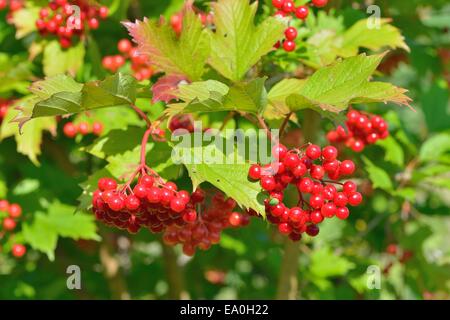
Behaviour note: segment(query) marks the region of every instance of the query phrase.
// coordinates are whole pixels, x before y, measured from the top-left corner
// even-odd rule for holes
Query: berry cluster
[[[75,0],[71,1],[67,0],[52,0],[47,7],[42,8],[39,13],[39,18],[35,24],[41,36],[53,35],[59,37],[59,42],[62,48],[67,48],[71,47],[73,38],[74,36],[83,37],[89,29],[96,30],[99,26],[99,19],[106,19],[108,15],[108,8],[104,6],[99,6],[91,5],[89,0]],[[79,13],[74,9],[74,5],[79,8]]]
[[[327,133],[327,139],[332,143],[343,143],[354,151],[357,152],[362,152],[366,145],[375,144],[378,140],[387,138],[389,136],[388,125],[384,119],[378,115],[364,114],[355,110],[350,110],[347,114],[347,122],[346,120],[347,131],[341,126],[339,126],[334,130]]]
[[[83,136],[84,136],[91,133],[97,136],[100,136],[103,131],[103,126],[102,122],[94,121],[91,126],[89,123],[85,122],[81,122],[77,124],[75,124],[72,122],[68,122],[64,125],[63,130],[64,135],[69,138],[74,138],[79,134]]]
[[[2,123],[4,118],[5,118],[8,111],[8,109],[11,104],[11,100],[4,99],[0,98],[0,126]]]
[[[22,214],[22,209],[20,205],[16,204],[11,204],[6,200],[0,200],[0,222],[1,220],[0,229],[0,240],[3,240],[6,235],[9,239],[14,237],[13,231],[16,229],[18,220]],[[26,247],[22,244],[14,243],[11,251],[14,257],[19,258],[25,255],[26,251]],[[1,245],[0,250],[1,252]]]
[[[140,55],[136,47],[132,44],[130,40],[126,39],[121,39],[118,43],[117,47],[120,54],[116,55],[109,56],[105,56],[102,61],[102,64],[104,68],[114,73],[125,64],[127,59],[131,59],[131,68],[133,72],[134,77],[139,81],[145,80],[150,78],[153,74],[153,70],[150,65],[149,59],[144,55]]]
[[[212,198],[210,203],[206,205],[204,192],[197,190],[192,197],[195,195],[195,201],[193,201],[201,215],[197,215],[193,213],[190,217],[189,223],[183,226],[175,224],[167,228],[164,234],[163,240],[165,244],[170,245],[182,244],[184,253],[190,256],[194,255],[197,247],[202,250],[206,250],[210,248],[212,244],[217,244],[220,240],[221,231],[226,228],[244,226],[249,223],[249,216],[238,212],[232,212],[236,206],[236,202],[230,198],[226,199],[223,193],[216,193]]]
[[[357,190],[356,184],[350,180],[343,183],[337,181],[343,176],[351,175],[355,170],[355,165],[351,160],[337,161],[338,151],[334,146],[327,146],[322,149],[316,145],[310,144],[306,148],[289,150],[283,145],[279,144],[273,148],[272,155],[277,161],[264,166],[256,164],[251,166],[249,170],[249,178],[253,180],[259,180],[262,188],[269,196],[265,201],[267,218],[272,223],[277,225],[280,232],[287,235],[294,241],[300,240],[302,233],[306,232],[309,236],[316,236],[319,232],[318,224],[326,218],[338,217],[340,219],[347,219],[349,215],[348,205],[357,207],[362,201],[362,196]],[[296,207],[289,208],[283,203],[284,191],[290,185],[296,186],[299,197]],[[326,175],[331,180],[325,180]]]
[[[120,229],[126,229],[131,233],[137,233],[141,227],[146,227],[150,230],[155,233],[163,232],[167,227],[174,224],[182,226],[194,219],[197,215],[194,205],[196,202],[195,192],[192,196],[185,190],[178,191],[175,183],[171,182],[165,182],[158,176],[154,172],[150,175],[146,173],[140,176],[136,185],[132,189],[129,184],[122,186],[118,186],[117,182],[113,179],[107,178],[101,178],[98,182],[98,189],[94,192],[92,202],[93,206],[93,210],[97,219],[110,226],[114,226]]]
[[[183,13],[182,11],[172,15],[170,18],[170,24],[173,29],[178,36],[180,34],[182,30]],[[198,16],[204,26],[212,26],[214,23],[214,16],[212,12],[206,13],[202,12],[198,12]]]
[[[12,15],[17,11],[23,8],[24,6],[24,0],[0,0],[0,10],[4,10],[4,9],[8,8],[9,10],[7,14],[6,19],[8,23],[11,23],[12,19]]]
[[[299,19],[304,20],[308,17],[309,13],[309,9],[307,5],[301,5],[296,8],[293,0],[272,0],[272,5],[278,10],[274,15],[283,17],[290,16],[294,16]],[[282,43],[283,48],[286,52],[290,52],[296,49],[296,45],[295,40],[297,37],[298,33],[296,28],[291,26],[286,29],[284,34],[285,38]],[[329,0],[312,0],[312,4],[316,7],[320,8],[326,6]],[[281,44],[278,42],[275,46],[278,48]]]

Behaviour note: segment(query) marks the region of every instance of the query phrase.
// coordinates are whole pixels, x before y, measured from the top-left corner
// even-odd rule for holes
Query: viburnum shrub
[[[379,139],[385,139],[389,136],[388,125],[386,121],[381,116],[363,113],[353,109],[348,112],[347,115],[346,128],[339,126],[334,130],[327,132],[327,140],[332,143],[342,143],[356,152],[362,152],[366,146],[376,143]]]
[[[47,7],[40,8],[39,18],[35,23],[38,31],[42,37],[55,36],[57,37],[62,48],[68,48],[72,46],[74,37],[84,38],[90,29],[93,30],[98,29],[101,20],[107,19],[108,13],[108,8],[104,6],[92,5],[88,0],[51,0]]]
[[[303,21],[308,17],[309,13],[309,9],[308,5],[300,5],[296,7],[294,1],[290,0],[272,0],[272,5],[279,11],[276,11],[275,16],[286,17],[294,17],[299,19]],[[296,47],[295,39],[297,38],[298,32],[296,28],[292,26],[285,29],[284,34],[285,38],[282,42],[283,49],[287,52],[295,51]],[[327,6],[328,0],[312,0],[311,2],[313,6],[320,8]],[[281,43],[277,41],[276,47],[280,47]]]
[[[277,225],[280,232],[289,236],[291,240],[297,241],[301,239],[301,234],[306,232],[309,236],[316,236],[319,232],[318,225],[326,218],[336,217],[343,220],[347,219],[350,212],[347,206],[358,206],[362,201],[362,196],[357,190],[357,185],[351,181],[340,182],[340,178],[351,176],[355,171],[355,164],[350,160],[338,161],[338,150],[332,146],[327,146],[322,149],[318,146],[313,144],[300,148],[288,150],[284,145],[280,144],[273,147],[272,154],[278,161],[263,166],[256,164],[251,166],[248,173],[250,179],[258,180],[267,197],[264,202],[268,221]],[[290,208],[283,203],[285,189],[292,184],[298,192],[298,201],[296,206]]]
[[[17,258],[20,258],[24,256],[26,252],[26,248],[23,244],[19,243],[15,243],[14,236],[15,238],[15,232],[18,228],[19,219],[21,218],[22,214],[22,209],[20,205],[15,203],[10,203],[6,200],[0,199],[0,252],[4,249],[6,243],[12,243],[10,250],[12,255]]]
[[[150,78],[153,74],[153,70],[150,65],[148,57],[144,55],[139,54],[137,48],[132,44],[130,40],[126,39],[121,39],[118,43],[117,47],[120,53],[121,54],[110,56],[105,56],[102,61],[102,64],[104,68],[114,73],[125,64],[127,60],[131,60],[131,68],[133,72],[134,77],[139,81],[145,80]]]
[[[345,220],[350,216],[350,207],[358,207],[363,200],[356,183],[365,180],[364,170],[356,170],[360,158],[340,159],[335,145],[320,147],[318,143],[326,138],[321,129],[347,112],[349,105],[392,102],[408,105],[410,99],[404,94],[405,90],[389,84],[370,80],[385,55],[350,54],[360,48],[346,47],[329,63],[322,55],[316,58],[295,50],[295,41],[302,43],[291,20],[273,16],[268,8],[258,11],[259,2],[246,0],[219,0],[208,3],[210,13],[202,14],[190,1],[170,19],[146,19],[122,22],[132,40],[122,39],[117,44],[119,55],[103,58],[103,66],[112,72],[123,71],[99,80],[89,74],[83,83],[65,75],[57,75],[35,82],[30,89],[33,94],[31,106],[16,120],[22,124],[45,117],[63,116],[98,109],[111,108],[132,113],[129,123],[119,114],[116,118],[104,120],[119,124],[116,130],[108,131],[83,150],[99,160],[101,164],[83,185],[84,191],[80,199],[84,209],[92,209],[96,219],[109,226],[135,233],[142,229],[161,234],[165,245],[182,245],[184,253],[192,256],[198,249],[205,250],[219,242],[223,230],[234,227],[244,227],[253,219],[264,220],[276,225],[281,233],[298,242],[303,234],[316,236],[323,221],[334,217]],[[348,112],[347,125],[353,139],[360,138],[365,144],[387,135],[386,122],[377,116],[365,115],[353,109]],[[278,15],[291,16],[304,20],[328,2],[316,0],[296,6],[293,1],[275,1],[271,2],[279,11]],[[89,132],[88,127],[68,122],[63,131],[68,136]],[[274,44],[283,41],[283,46],[294,62],[281,60],[287,55],[274,51]],[[262,158],[263,150],[272,148],[273,161]],[[126,68],[120,68],[131,58],[132,74],[126,74]],[[301,129],[301,139],[291,140],[290,134]],[[309,24],[304,25],[306,35],[311,30]],[[399,47],[404,42],[394,45],[388,44],[381,46]],[[304,50],[310,50],[311,43],[305,43]]]

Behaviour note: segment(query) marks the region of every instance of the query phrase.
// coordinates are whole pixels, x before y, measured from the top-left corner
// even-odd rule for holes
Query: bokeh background
[[[318,238],[300,242],[301,253],[298,270],[299,298],[306,299],[450,299],[450,124],[449,95],[450,73],[450,4],[444,0],[425,0],[345,1],[330,1],[316,32],[343,32],[360,19],[367,18],[366,8],[370,4],[378,5],[382,16],[390,18],[403,34],[411,51],[400,49],[389,52],[380,67],[378,77],[408,89],[415,112],[407,108],[390,105],[371,106],[370,111],[376,110],[388,120],[391,132],[391,139],[365,150],[363,155],[358,155],[366,177],[360,180],[366,199],[363,206],[356,208],[347,222],[331,220],[325,223]],[[26,256],[19,260],[4,252],[0,252],[0,299],[164,299],[168,298],[245,299],[273,299],[276,295],[284,244],[284,239],[264,222],[253,219],[249,227],[226,231],[220,243],[206,252],[198,252],[192,259],[182,255],[180,248],[170,249],[163,246],[158,237],[145,232],[132,236],[99,226],[97,231],[103,240],[76,240],[77,234],[58,234],[54,257],[29,248]],[[80,151],[80,147],[89,145],[94,138],[76,140],[64,138],[59,127],[56,138],[46,131],[42,137],[42,153],[38,158],[39,166],[17,151],[17,140],[10,136],[0,141],[0,198],[22,204],[25,220],[31,220],[51,210],[57,213],[72,214],[81,191],[79,186],[89,174],[103,165]],[[98,57],[116,53],[116,42],[127,35],[119,20],[164,16],[168,18],[182,7],[182,0],[148,1],[127,0],[101,2],[118,8],[92,35],[93,41],[89,44],[82,73],[89,74],[98,66]],[[42,58],[38,56],[31,62],[27,59],[33,35],[16,40],[14,27],[7,23],[6,11],[0,11],[0,75],[13,74],[14,83],[5,76],[0,79],[0,97],[24,96],[31,80],[43,77]],[[79,265],[82,272],[82,290],[68,290],[66,268],[70,265]],[[381,289],[371,289],[367,286],[368,266],[377,266],[381,275]],[[195,5],[207,11],[207,1],[196,1]],[[42,229],[45,244],[53,231]],[[147,101],[142,104],[148,110],[157,110]],[[323,134],[331,127],[329,122],[323,122]],[[262,15],[269,1],[260,3]],[[320,48],[326,51],[328,43],[324,40]],[[112,114],[98,115],[107,118]]]

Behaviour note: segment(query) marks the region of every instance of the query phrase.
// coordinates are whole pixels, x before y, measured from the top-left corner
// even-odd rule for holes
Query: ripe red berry
[[[161,189],[157,187],[152,187],[147,190],[147,200],[151,203],[157,203],[161,201],[162,193]]]
[[[326,172],[331,173],[335,172],[339,169],[339,165],[340,165],[338,160],[331,160],[333,161],[328,161],[323,164],[323,167]]]
[[[358,192],[353,192],[348,195],[348,203],[352,206],[358,206],[362,201],[362,195]]]
[[[20,244],[14,244],[12,248],[12,253],[14,257],[19,258],[23,257],[25,255],[26,251],[26,247],[24,245]]]
[[[178,212],[178,213],[183,211],[185,209],[186,205],[185,201],[183,199],[177,198],[172,198],[170,201],[170,207],[173,211]]]
[[[318,159],[321,155],[321,149],[319,146],[315,145],[309,145],[306,150],[306,156],[309,158],[313,160]]]
[[[300,19],[306,19],[309,13],[309,10],[307,6],[300,6],[296,8],[295,13],[296,17]]]
[[[195,210],[189,209],[190,210],[186,210],[182,216],[182,218],[184,221],[188,223],[195,222],[197,218],[197,214]]]
[[[290,52],[295,50],[296,46],[295,42],[290,40],[285,40],[283,43],[283,47],[286,52]]]
[[[278,225],[278,229],[280,233],[285,234],[290,234],[292,231],[292,227],[287,223],[281,223]]]
[[[261,177],[261,167],[258,165],[255,164],[251,166],[249,170],[249,177],[254,180],[259,180]]]
[[[325,171],[323,167],[319,165],[313,165],[310,170],[310,174],[312,178],[319,180],[320,180],[324,177],[325,173]]]
[[[301,221],[302,217],[302,209],[298,207],[294,207],[289,210],[289,219],[294,222],[298,222]]]
[[[276,144],[272,149],[272,155],[275,159],[282,162],[287,154],[287,149],[284,145],[280,144]]]
[[[298,183],[297,188],[303,193],[309,193],[312,191],[314,183],[313,182],[310,178],[304,178]]]
[[[103,19],[107,18],[109,11],[109,9],[107,7],[103,6],[99,8],[99,16]]]
[[[309,202],[312,208],[313,207],[315,209],[320,209],[324,203],[324,199],[323,195],[319,194],[314,194],[312,195],[311,196]]]
[[[349,210],[348,208],[344,206],[345,207],[338,207],[336,211],[336,217],[342,220],[344,220],[348,218],[349,214]]]
[[[90,131],[90,127],[88,123],[84,122],[82,122],[78,124],[78,132],[83,135],[87,135]]]
[[[282,7],[283,12],[288,13],[293,12],[295,10],[295,6],[293,2],[291,1],[293,0],[285,0],[285,1]]]
[[[324,216],[322,215],[320,210],[315,210],[311,212],[310,217],[312,223],[317,224],[321,223],[324,220]]]
[[[326,6],[328,2],[328,0],[312,0],[313,5],[319,8]]]
[[[344,183],[343,187],[343,191],[347,196],[351,193],[355,192],[357,189],[357,187],[355,183],[351,181],[348,181]]]
[[[147,196],[147,188],[142,184],[137,184],[133,189],[133,193],[139,198],[146,198]]]
[[[7,212],[9,208],[9,202],[6,200],[0,200],[0,212]]]
[[[292,153],[288,153],[285,158],[283,162],[286,167],[289,168],[294,169],[298,164],[299,166],[300,160],[297,154]]]
[[[123,209],[125,204],[123,199],[119,196],[117,195],[115,195],[111,197],[108,202],[108,206],[109,206],[111,210],[115,211],[119,211]]]
[[[267,191],[271,191],[275,189],[276,185],[276,183],[275,179],[271,176],[265,176],[263,177],[262,177],[260,182],[263,189]]]
[[[111,190],[115,190],[117,187],[117,183],[114,179],[108,178],[100,178],[98,182],[98,188],[102,191]]]
[[[64,135],[70,138],[74,138],[77,135],[78,131],[77,127],[71,122],[69,122],[64,125],[63,130]]]
[[[345,175],[349,175],[353,174],[355,170],[355,166],[352,160],[344,160],[341,164],[339,168],[340,174]]]
[[[292,169],[292,172],[294,176],[298,178],[301,177],[306,174],[307,170],[306,165],[302,163],[299,163],[296,167]]]
[[[124,53],[128,53],[131,49],[133,47],[131,41],[127,39],[121,39],[118,43],[118,48],[119,52]]]
[[[346,206],[348,202],[348,198],[347,198],[346,194],[342,193],[343,192],[339,192],[337,193],[336,193],[333,200],[336,206],[341,207],[342,207]]]
[[[16,204],[11,204],[8,209],[8,212],[10,217],[15,219],[20,217],[22,213],[22,209],[20,205]],[[1,208],[0,211],[2,211]]]
[[[132,211],[137,210],[140,206],[140,201],[138,197],[134,195],[130,195],[126,198],[125,203],[125,205],[128,210]]]
[[[242,220],[242,214],[237,212],[232,212],[229,217],[229,222],[232,226],[236,227],[240,225]]]
[[[8,231],[12,231],[13,230],[16,228],[16,223],[13,218],[8,217],[3,220],[3,226],[4,230]]]
[[[285,31],[284,33],[287,40],[294,40],[296,38],[298,33],[296,28],[292,27],[288,27]]]
[[[94,122],[92,126],[92,130],[93,134],[96,134],[94,135],[100,136],[103,131],[103,124],[99,122]]]
[[[327,147],[323,148],[322,153],[323,158],[327,161],[332,161],[336,159],[338,155],[338,150],[333,146],[325,146]]]
[[[148,175],[142,175],[139,180],[139,184],[141,184],[147,188],[153,187],[155,179],[152,176]]]
[[[325,204],[321,207],[321,214],[325,217],[330,218],[334,216],[336,212],[336,206],[333,202],[329,202]]]
[[[94,18],[90,18],[92,19],[89,19],[88,24],[89,28],[94,29],[92,30],[98,29],[99,25],[99,23],[98,19]]]
[[[317,236],[319,232],[319,228],[318,226],[314,224],[311,224],[307,226],[306,232],[309,236],[313,237]]]
[[[285,0],[272,0],[272,5],[277,8],[280,9],[282,8],[285,2]]]
[[[205,197],[205,192],[201,189],[197,189],[192,193],[191,197],[191,201],[194,203],[199,203],[204,201]]]

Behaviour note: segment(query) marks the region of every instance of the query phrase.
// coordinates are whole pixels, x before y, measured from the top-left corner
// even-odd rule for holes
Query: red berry
[[[292,169],[292,172],[294,176],[298,178],[301,177],[306,174],[307,170],[306,165],[302,163],[299,163],[296,167]]]
[[[288,27],[285,31],[284,33],[287,40],[294,40],[296,38],[298,33],[296,28],[292,27]]]
[[[314,183],[313,182],[310,178],[303,178],[296,187],[303,193],[309,193],[312,191]]]
[[[290,0],[286,0],[283,5],[282,8],[283,12],[288,13],[293,12],[295,10],[295,6],[293,2]]]
[[[285,234],[290,234],[292,231],[292,227],[287,223],[281,223],[278,225],[278,229],[280,233]]]
[[[282,162],[287,154],[287,149],[284,145],[280,144],[276,144],[272,149],[272,155],[275,159]]]
[[[77,127],[71,122],[69,122],[65,124],[63,128],[64,135],[70,138],[74,138],[77,135],[78,131]]]
[[[138,197],[134,195],[130,195],[126,198],[125,203],[125,205],[128,210],[132,211],[137,210],[140,206],[140,201]]]
[[[290,52],[294,50],[295,50],[296,46],[295,42],[293,41],[287,40],[283,42],[283,47],[286,52]]]
[[[12,218],[8,217],[3,220],[3,226],[4,230],[9,231],[10,231],[14,230],[16,226],[16,222]]]
[[[328,2],[328,0],[312,0],[313,5],[319,8],[326,6]]]
[[[332,161],[336,159],[338,155],[338,151],[335,147],[331,146],[326,146],[328,147],[323,148],[322,153],[323,158],[327,161]]]
[[[312,195],[311,196],[309,202],[312,208],[313,207],[315,209],[320,209],[324,203],[324,199],[323,195],[319,194],[314,194]]]
[[[335,203],[329,202],[325,204],[321,207],[321,214],[325,217],[330,218],[334,216],[336,212],[336,205],[334,204]]]
[[[22,209],[20,205],[16,204],[11,204],[8,209],[8,212],[10,217],[15,219],[20,217],[22,213]],[[1,209],[0,211],[2,211]]]
[[[205,192],[201,189],[197,189],[192,193],[191,198],[192,203],[200,203],[204,201],[205,196]]]
[[[118,50],[122,53],[127,53],[131,50],[132,46],[132,44],[130,40],[126,39],[121,39],[118,43]]]
[[[285,0],[272,0],[272,5],[277,8],[280,9],[282,8],[285,2]]]
[[[147,188],[142,184],[137,184],[133,189],[133,193],[139,198],[145,198],[147,195]]]
[[[280,216],[285,212],[286,208],[283,203],[278,203],[270,209],[273,216]]]
[[[341,164],[339,168],[340,174],[345,175],[352,175],[355,170],[355,166],[353,162],[354,161],[348,160],[344,160]]]
[[[251,166],[249,170],[249,177],[254,180],[259,180],[261,177],[261,167],[259,165],[255,164]]]
[[[108,178],[100,178],[98,182],[98,188],[102,191],[111,190],[115,190],[117,187],[117,183],[114,179]]]
[[[88,22],[89,28],[94,29],[92,30],[98,29],[99,25],[99,23],[98,19],[94,18],[90,18]]]
[[[296,17],[300,19],[306,19],[309,13],[309,10],[307,6],[300,6],[296,8],[295,13]]]
[[[183,211],[185,209],[186,205],[185,201],[183,199],[177,198],[172,198],[170,201],[170,207],[173,211],[178,212],[178,213]]]
[[[324,219],[324,215],[323,217],[320,210],[315,210],[311,212],[310,217],[312,223],[317,224],[321,223]]]
[[[14,257],[19,258],[23,257],[25,255],[26,251],[26,247],[24,245],[20,244],[14,244],[12,248],[12,253]]]
[[[8,211],[9,207],[9,202],[6,200],[0,200],[0,212],[3,211],[5,212]]]
[[[153,186],[155,181],[154,177],[153,177],[149,175],[142,175],[139,180],[139,184],[141,184],[147,188],[149,188]]]
[[[195,222],[197,218],[197,214],[195,210],[192,209],[188,209],[190,210],[185,211],[183,215],[182,214],[182,219],[186,222],[188,223]]]
[[[94,135],[100,136],[103,131],[103,124],[99,122],[94,122],[92,126],[92,130],[93,134],[96,134]]]
[[[320,180],[324,177],[325,173],[325,171],[323,167],[319,165],[313,165],[310,170],[310,174],[312,178],[319,180]]]
[[[348,218],[349,214],[349,210],[348,208],[344,206],[345,207],[338,207],[336,211],[336,217],[342,220],[344,220]]]
[[[83,135],[87,135],[90,131],[90,129],[89,124],[85,122],[81,122],[80,124],[79,122],[78,129],[79,133]]]
[[[271,176],[264,176],[263,178],[262,176],[260,183],[262,188],[267,191],[271,191],[276,188],[276,183],[275,179]]]
[[[364,142],[360,139],[353,139],[350,143],[350,147],[353,151],[358,152],[362,152],[364,150],[365,146]]]
[[[229,217],[229,222],[232,226],[236,227],[240,225],[242,220],[242,214],[237,212],[232,212]]]
[[[161,201],[162,193],[161,189],[157,187],[152,187],[148,189],[147,194],[147,200],[151,203],[158,203]]]
[[[105,19],[108,15],[109,9],[107,7],[103,6],[99,8],[99,16],[103,19]]]
[[[318,159],[321,155],[321,149],[319,146],[315,145],[309,145],[306,150],[306,156],[309,158],[313,160]]]
[[[301,221],[302,217],[302,209],[298,207],[294,207],[289,210],[289,219],[294,222],[298,222]]]
[[[358,192],[353,192],[348,195],[348,203],[352,206],[358,206],[362,201],[362,195]]]
[[[285,158],[283,162],[286,167],[289,168],[294,169],[300,162],[300,160],[297,154],[292,153],[288,153]]]
[[[343,191],[347,196],[351,193],[355,192],[357,189],[357,187],[355,183],[351,181],[348,181],[344,183],[343,187]]]
[[[336,193],[333,200],[336,206],[341,207],[342,207],[346,206],[348,202],[348,198],[347,198],[346,194],[342,193],[343,192],[339,192],[337,193]]]
[[[326,172],[330,173],[337,172],[335,171],[339,169],[339,161],[337,160],[331,160],[333,161],[328,161],[323,164],[323,167]]]
[[[120,211],[124,208],[125,204],[123,199],[119,196],[117,195],[115,195],[111,197],[108,202],[108,206],[114,211]]]
[[[336,192],[336,188],[332,185],[326,185],[323,190],[324,199],[329,200],[333,200]]]

